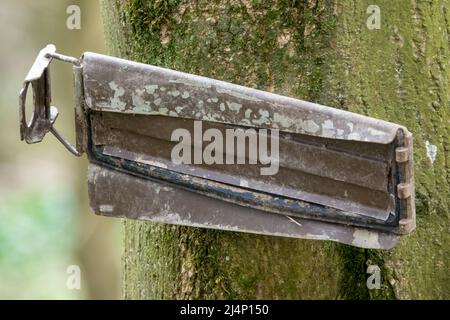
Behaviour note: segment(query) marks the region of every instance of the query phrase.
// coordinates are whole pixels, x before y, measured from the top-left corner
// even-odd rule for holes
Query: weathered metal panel
[[[57,54],[53,45],[42,50],[26,78],[20,99],[21,137],[29,143],[39,142],[48,131],[52,133],[76,156],[86,151],[89,159],[89,192],[91,207],[99,214],[210,228],[274,235],[336,241],[361,247],[389,249],[398,241],[399,235],[411,232],[415,227],[412,135],[403,126],[308,102],[198,76],[92,53],[85,53],[81,60]],[[255,129],[252,134],[260,138],[268,134],[266,129],[281,130],[275,141],[280,150],[277,173],[271,175],[261,175],[262,163],[249,163],[250,154],[238,155],[234,164],[174,163],[170,157],[174,142],[170,133],[180,128],[195,136],[199,119],[204,129],[214,129],[221,134],[230,129]],[[74,64],[76,149],[52,127],[58,112],[50,105],[50,82],[48,66],[53,58]],[[35,108],[30,125],[25,120],[25,99],[29,83],[33,86]],[[186,144],[194,151],[205,148],[205,141]],[[232,151],[225,149],[220,156],[234,155]]]
[[[284,216],[328,222],[386,232],[403,233],[414,224],[409,218],[412,212],[411,197],[400,198],[401,181],[407,181],[405,189],[411,191],[411,180],[403,172],[410,172],[412,163],[408,161],[401,163],[397,161],[398,149],[405,146],[405,138],[411,135],[403,126],[303,101],[207,78],[91,53],[85,53],[82,58],[85,105],[90,114],[92,147],[90,151],[91,161],[183,190],[188,190],[217,199],[236,205],[243,210],[250,208]],[[263,176],[257,173],[260,166],[246,164],[232,165],[174,164],[169,157],[174,144],[169,135],[177,128],[183,128],[194,134],[194,120],[201,120],[205,129],[214,128],[223,132],[228,128],[280,129],[280,170],[273,176]],[[204,144],[193,144],[191,149],[204,148]],[[241,215],[242,211],[235,211],[235,215]]]
[[[308,102],[212,79],[93,53],[85,53],[83,57],[85,94],[87,107],[93,110],[136,114],[159,115],[233,124],[260,128],[277,129],[288,132],[315,136],[386,144],[392,142],[399,130],[407,131],[404,127],[384,121]]]

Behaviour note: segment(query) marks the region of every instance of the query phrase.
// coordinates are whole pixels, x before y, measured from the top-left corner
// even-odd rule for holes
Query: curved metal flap
[[[320,137],[387,144],[393,141],[399,130],[408,132],[403,126],[305,101],[274,94],[221,81],[167,69],[88,52],[83,55],[85,93],[87,107],[93,110],[152,115],[160,115],[193,119],[270,129],[277,129],[287,132],[305,134]],[[122,76],[131,73],[132,77]]]

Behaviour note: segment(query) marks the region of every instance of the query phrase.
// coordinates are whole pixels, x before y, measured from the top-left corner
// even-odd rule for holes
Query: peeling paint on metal
[[[275,112],[273,118],[273,122],[279,126],[279,127],[284,128],[290,127],[294,125],[297,122],[296,119],[283,115],[279,113]]]
[[[365,248],[372,248],[377,249],[381,248],[381,246],[379,242],[379,238],[378,233],[373,231],[357,228],[355,228],[355,230],[353,234],[353,238],[352,243],[353,245]]]
[[[136,93],[132,94],[132,98],[133,108],[134,108],[143,112],[150,112],[152,109],[147,101],[142,97],[143,91],[138,89],[137,88]]]
[[[259,125],[266,124],[270,124],[269,113],[267,110],[261,110],[261,109],[259,110],[260,118],[258,119],[256,119],[251,122],[254,124]]]
[[[158,89],[158,85],[148,85],[144,86],[145,90],[148,94],[154,94],[156,89]]]
[[[231,110],[236,112],[237,113],[239,112],[242,107],[242,104],[237,103],[233,102],[227,102],[228,108]]]
[[[177,90],[172,90],[168,92],[168,94],[174,97],[178,97],[180,94],[181,93]]]
[[[126,104],[126,103],[120,100],[120,96],[121,98],[123,96],[125,92],[124,88],[118,86],[114,81],[110,81],[112,82],[109,82],[109,86],[113,92],[113,96],[110,101],[110,107],[121,110],[125,108]]]
[[[184,91],[181,96],[183,99],[187,99],[191,96],[190,95],[188,91]]]
[[[320,126],[315,122],[312,120],[307,120],[303,122],[303,128],[306,132],[311,133],[315,133],[319,131],[320,130]]]
[[[162,101],[161,98],[158,98],[154,100],[153,103],[157,106],[159,106],[160,105]]]
[[[325,137],[334,137],[335,135],[335,131],[333,121],[329,120],[325,120],[322,126],[322,135]]]

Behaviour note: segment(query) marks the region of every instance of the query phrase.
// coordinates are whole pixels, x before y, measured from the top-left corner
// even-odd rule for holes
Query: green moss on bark
[[[415,147],[418,229],[391,252],[362,250],[334,243],[278,238],[164,225],[139,221],[125,221],[124,294],[125,298],[339,298],[374,299],[397,298],[449,298],[450,289],[449,270],[450,225],[449,220],[450,186],[449,141],[450,137],[448,71],[450,16],[448,1],[376,1],[381,10],[381,30],[368,30],[366,25],[368,1],[306,1],[286,0],[174,1],[102,0],[107,37],[111,53],[130,59],[229,81],[329,105],[404,124],[415,134]],[[382,270],[382,289],[368,291],[365,285],[368,264],[377,264]],[[425,140],[437,146],[438,154],[433,164],[426,155]]]
[[[403,124],[414,133],[417,222],[417,230],[401,241],[397,247],[389,252],[368,252],[368,262],[373,261],[380,264],[384,282],[381,290],[370,290],[370,298],[448,298],[450,293],[449,263],[450,255],[450,230],[449,213],[450,209],[449,142],[450,137],[449,108],[450,104],[449,87],[449,5],[449,1],[377,1],[382,19],[380,30],[367,30],[365,23],[365,10],[372,1],[343,2],[338,8],[338,23],[336,60],[329,78],[331,93],[340,89],[344,93],[343,98],[334,98],[329,103],[334,106],[343,101],[349,110]],[[426,141],[437,146],[437,157],[433,163],[427,155]]]

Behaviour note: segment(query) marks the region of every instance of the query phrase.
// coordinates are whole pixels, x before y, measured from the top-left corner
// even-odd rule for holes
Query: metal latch
[[[20,104],[19,114],[20,120],[20,132],[21,140],[25,140],[28,144],[40,142],[49,131],[72,153],[77,156],[81,155],[56,129],[53,125],[58,115],[58,111],[56,107],[50,105],[51,101],[50,78],[48,67],[53,58],[63,61],[73,63],[75,67],[80,65],[79,61],[74,58],[61,55],[57,53],[54,45],[49,45],[41,50],[26,77],[21,91],[19,96]],[[26,100],[28,88],[31,83],[33,94],[33,100],[34,108],[31,119],[27,123],[26,114]]]
[[[336,241],[366,248],[388,249],[394,246],[401,235],[411,232],[415,227],[412,135],[404,126],[304,101],[194,75],[88,52],[78,59],[56,54],[54,46],[50,45],[40,52],[26,79],[20,95],[21,137],[28,143],[40,142],[47,132],[52,132],[75,156],[85,152],[90,162],[88,174],[90,205],[97,214],[209,228],[282,236]],[[75,90],[76,147],[72,146],[53,127],[58,112],[50,104],[49,64],[53,58],[73,63]],[[25,96],[31,82],[34,94],[34,114],[28,125],[25,118]]]

